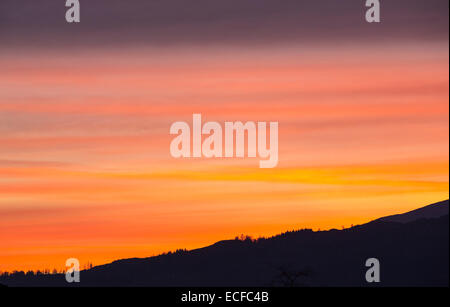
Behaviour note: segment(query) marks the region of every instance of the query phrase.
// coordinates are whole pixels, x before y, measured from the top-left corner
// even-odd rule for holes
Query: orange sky
[[[257,48],[212,48],[148,49],[144,48],[35,51],[33,57],[7,50],[0,55],[0,245],[0,270],[62,268],[67,258],[74,257],[96,265],[126,257],[143,257],[178,248],[196,248],[243,233],[258,237],[298,228],[328,229],[366,222],[377,217],[406,211],[448,198],[449,134],[448,42],[423,45],[356,45],[344,47],[318,46],[314,47],[288,46]],[[257,159],[172,159],[168,146],[173,138],[169,133],[171,123],[181,120],[191,122],[193,113],[201,113],[204,121],[279,121],[279,165],[273,169],[259,169]]]

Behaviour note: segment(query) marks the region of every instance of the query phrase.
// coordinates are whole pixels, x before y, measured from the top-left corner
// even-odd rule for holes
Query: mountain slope
[[[139,259],[126,259],[81,271],[81,284],[66,284],[64,275],[26,276],[0,279],[2,283],[12,286],[194,286],[361,286],[373,285],[365,282],[365,260],[374,257],[380,260],[381,286],[449,286],[449,216],[445,215],[440,217],[430,218],[422,218],[409,222],[401,223],[379,219],[372,222],[347,229],[314,232],[310,230],[301,230],[287,233],[270,238],[255,241],[225,240],[204,248]]]
[[[435,218],[450,214],[449,213],[449,199],[444,201],[440,202],[429,205],[409,212],[401,214],[393,215],[381,218],[379,220],[387,222],[391,222],[406,223],[414,221],[423,218]]]

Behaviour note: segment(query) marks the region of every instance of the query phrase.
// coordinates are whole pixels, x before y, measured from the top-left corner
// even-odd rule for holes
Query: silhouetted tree
[[[300,286],[304,286],[304,283],[300,282],[299,279],[301,278],[308,277],[312,274],[309,270],[305,270],[299,271],[287,269],[286,267],[282,266],[281,266],[276,269],[279,271],[279,275],[276,276],[273,282],[274,283],[281,283],[282,286],[289,287]]]

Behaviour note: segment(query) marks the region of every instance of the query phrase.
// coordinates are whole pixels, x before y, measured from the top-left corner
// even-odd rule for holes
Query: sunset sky
[[[82,3],[81,24],[68,24],[64,20],[65,7],[56,1],[6,1],[0,3],[0,271],[64,268],[66,258],[74,257],[96,265],[127,257],[144,257],[179,248],[197,248],[241,234],[267,236],[298,228],[326,229],[348,227],[383,216],[407,211],[449,198],[449,92],[448,1],[398,1],[383,6],[384,18],[379,25],[365,23],[363,1],[303,1],[207,1],[201,0],[188,7],[182,0],[125,2],[98,0]],[[275,169],[260,169],[256,158],[210,159],[173,159],[170,154],[170,125],[177,121],[192,122],[192,113],[201,113],[204,121],[279,121],[279,163]]]

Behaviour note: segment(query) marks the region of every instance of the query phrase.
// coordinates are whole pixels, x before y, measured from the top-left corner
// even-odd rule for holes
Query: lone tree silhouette
[[[289,269],[284,266],[281,266],[276,269],[279,271],[279,275],[277,275],[274,279],[273,283],[277,283],[277,282],[281,283],[282,286],[287,287],[304,286],[304,283],[297,281],[301,278],[305,277],[309,277],[312,273],[308,270],[304,270],[298,271]]]

